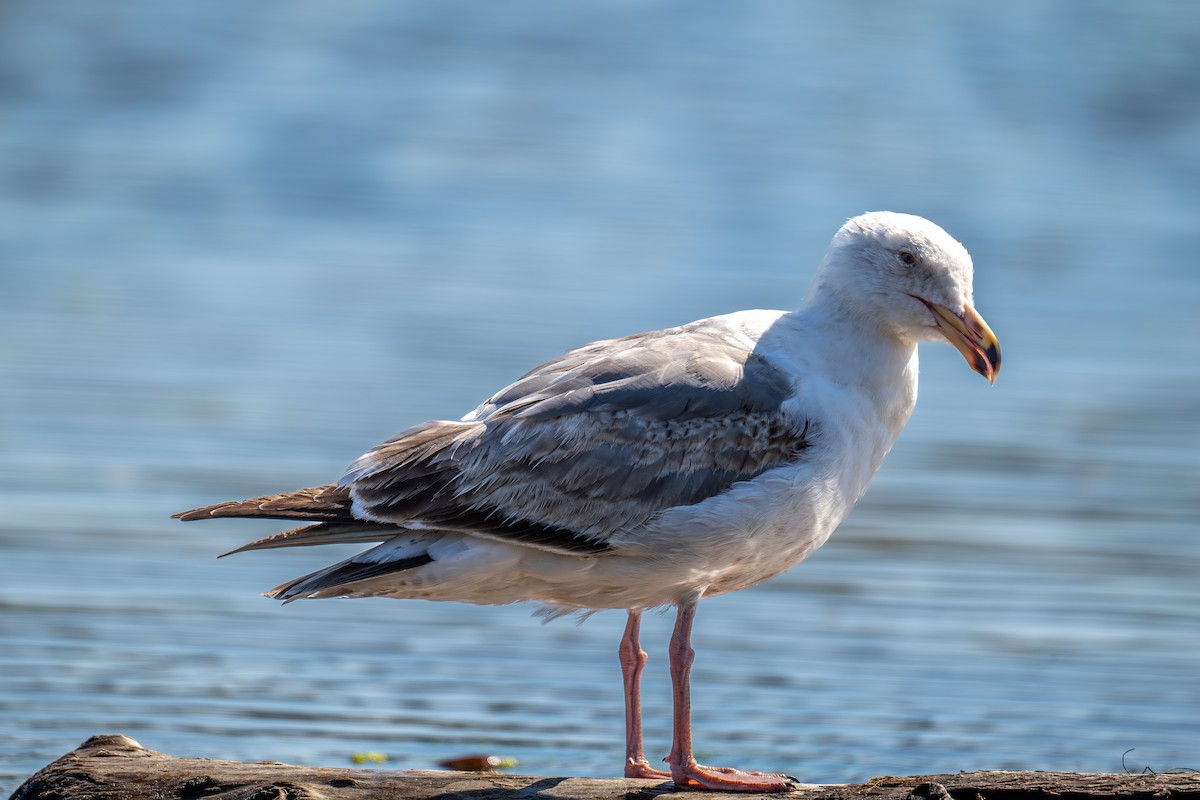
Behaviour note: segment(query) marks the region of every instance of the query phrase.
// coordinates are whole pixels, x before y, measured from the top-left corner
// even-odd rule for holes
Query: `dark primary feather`
[[[321,590],[417,568],[432,563],[433,559],[427,554],[392,561],[372,562],[359,562],[352,559],[289,581],[267,592],[267,596],[275,599],[290,600],[299,598]]]
[[[398,531],[395,525],[357,521],[347,522],[323,522],[293,529],[251,542],[224,553],[220,557],[231,555],[244,551],[299,546],[314,546],[326,544],[365,543],[384,541],[396,535]]]

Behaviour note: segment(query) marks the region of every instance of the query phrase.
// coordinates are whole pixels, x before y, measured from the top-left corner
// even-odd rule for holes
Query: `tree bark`
[[[10,800],[238,800],[519,800],[647,800],[676,791],[670,782],[617,778],[532,777],[492,773],[381,770],[294,766],[276,762],[250,763],[176,757],[149,750],[124,735],[95,736],[42,769],[17,789]],[[816,786],[796,790],[789,795],[806,800],[1095,800],[1106,797],[1127,800],[1200,800],[1200,774],[1193,772],[1157,774],[1100,774],[982,771],[947,775],[874,778],[864,784]],[[704,791],[703,800],[741,800],[748,796]]]

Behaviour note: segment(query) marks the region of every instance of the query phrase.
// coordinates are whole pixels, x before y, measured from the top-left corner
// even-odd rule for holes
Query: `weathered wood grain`
[[[97,735],[36,773],[12,795],[12,800],[343,800],[647,800],[677,791],[669,782],[615,778],[535,777],[502,774],[429,771],[402,771],[295,766],[276,762],[250,763],[176,757],[153,751],[122,735]],[[789,793],[800,800],[988,800],[1200,800],[1200,773],[1177,773],[1144,775],[982,771],[947,775],[873,778],[865,784],[816,786]],[[739,800],[754,795],[703,792],[704,800]]]

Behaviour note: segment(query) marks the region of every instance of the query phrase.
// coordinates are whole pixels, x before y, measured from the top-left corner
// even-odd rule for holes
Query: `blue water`
[[[759,587],[705,603],[698,622],[695,712],[700,759],[789,773],[814,782],[982,768],[1109,771],[1130,768],[1200,767],[1200,370],[1195,332],[1200,279],[1200,10],[1191,2],[840,3],[753,3],[171,2],[5,4],[0,29],[0,791],[95,733],[122,732],[172,754],[346,766],[355,751],[384,751],[392,768],[424,767],[470,751],[516,757],[525,773],[616,775],[622,759],[622,709],[615,653],[622,614],[542,626],[527,610],[380,600],[274,604],[257,593],[345,553],[314,550],[213,556],[276,529],[268,523],[178,524],[168,514],[208,502],[328,482],[363,450],[413,422],[459,415],[526,367],[587,341],[742,308],[787,306],[799,299],[831,234],[847,216],[879,207],[928,215],[969,246],[977,265],[977,304],[1004,343],[1004,371],[991,389],[948,346],[925,349],[919,409],[865,501],[834,539],[804,566]],[[648,750],[665,755],[670,725],[664,649],[670,616],[646,620]]]

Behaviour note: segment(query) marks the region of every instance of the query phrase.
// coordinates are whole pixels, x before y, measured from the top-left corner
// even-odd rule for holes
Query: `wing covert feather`
[[[780,410],[791,391],[789,376],[752,351],[743,337],[724,327],[694,323],[690,326],[594,343],[539,366],[485,402],[461,422],[432,422],[407,430],[357,460],[341,483],[350,488],[357,512],[371,520],[469,530],[570,552],[604,551],[606,539],[616,531],[637,529],[668,508],[698,503],[773,468],[798,460],[811,442],[810,430]]]

